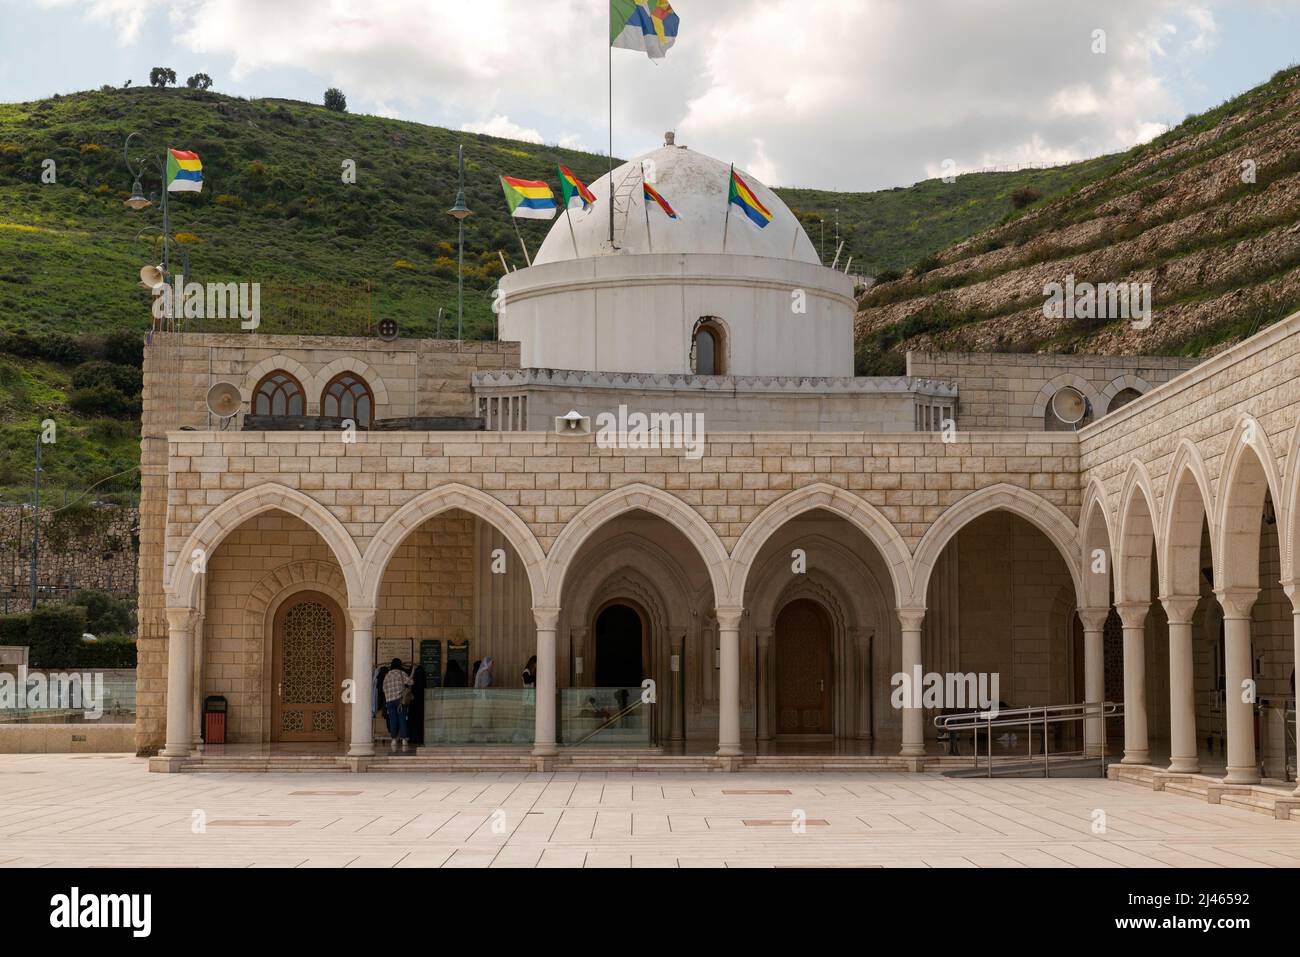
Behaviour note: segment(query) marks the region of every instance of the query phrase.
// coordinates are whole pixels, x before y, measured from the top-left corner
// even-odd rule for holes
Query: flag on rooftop
[[[612,47],[643,52],[653,59],[663,58],[676,41],[679,25],[679,18],[667,0],[611,0],[610,32]]]
[[[596,196],[569,170],[565,167],[557,164],[564,205],[566,209],[571,209],[574,205],[574,200],[578,201],[584,210],[590,209],[596,203]]]
[[[545,181],[530,181],[502,175],[501,180],[504,194],[511,214],[514,218],[546,220],[552,220],[559,210],[554,194]]]

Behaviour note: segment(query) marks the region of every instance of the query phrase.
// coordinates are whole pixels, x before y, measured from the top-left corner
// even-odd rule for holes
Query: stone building
[[[1286,743],[1266,715],[1294,706],[1293,556],[1300,515],[1297,417],[1300,314],[1211,359],[912,354],[904,378],[852,377],[852,282],[821,265],[796,219],[772,192],[746,177],[773,217],[766,230],[726,211],[727,166],[670,145],[594,184],[596,209],[558,220],[533,265],[502,280],[501,343],[282,337],[242,334],[156,336],[146,361],[138,745],[164,771],[220,761],[330,760],[361,768],[392,763],[371,693],[377,665],[392,652],[431,671],[420,755],[446,766],[642,766],[661,758],[729,768],[802,757],[921,767],[946,760],[928,708],[895,705],[895,676],[922,673],[995,675],[1005,708],[1122,701],[1123,725],[1091,718],[1071,746],[1084,753],[1120,752],[1126,765],[1213,771],[1241,784],[1286,774]],[[494,658],[495,685],[477,692],[443,685],[449,662]],[[227,747],[201,745],[199,707],[209,694],[228,700]],[[228,424],[210,421],[202,399],[214,380],[237,384],[244,406]],[[640,183],[651,176],[681,220],[644,207]],[[1062,389],[1083,403],[1083,421],[1071,425],[1053,411]],[[621,216],[613,247],[606,232],[610,199]]]

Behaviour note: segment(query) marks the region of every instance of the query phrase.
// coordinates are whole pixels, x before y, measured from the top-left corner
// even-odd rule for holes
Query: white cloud
[[[161,0],[38,0],[39,6],[45,9],[66,8],[80,8],[86,21],[105,27],[107,35],[113,35],[118,46],[128,46],[138,41],[143,24],[155,10],[165,7]]]
[[[1169,87],[1168,78],[1188,75],[1221,40],[1220,16],[1237,0],[1089,0],[1088,4],[1024,0],[763,0],[678,0],[681,36],[666,60],[656,63],[629,51],[614,51],[615,152],[629,156],[657,146],[665,130],[676,129],[681,141],[781,184],[857,190],[905,184],[935,173],[946,157],[963,170],[986,166],[1069,161],[1129,147],[1188,111]],[[353,109],[527,140],[606,148],[607,0],[436,0],[171,0],[39,0],[46,7],[80,7],[87,17],[117,24],[120,36],[136,36],[153,10],[168,9],[178,49],[227,58],[232,78],[246,90],[276,96],[278,88],[258,89],[294,71],[346,92]],[[1106,30],[1108,53],[1092,54],[1093,31]],[[1295,10],[1298,0],[1254,0]]]
[[[463,131],[484,134],[501,138],[515,139],[539,144],[543,142],[542,134],[535,129],[523,127],[513,122],[505,114],[498,114],[487,120],[465,123],[459,128]]]

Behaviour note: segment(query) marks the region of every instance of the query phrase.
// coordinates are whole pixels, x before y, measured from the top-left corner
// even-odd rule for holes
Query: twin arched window
[[[321,395],[321,416],[354,420],[358,428],[368,429],[371,425],[374,408],[373,394],[365,380],[350,372],[344,372],[330,380]],[[306,415],[305,393],[301,384],[294,376],[283,370],[276,370],[263,377],[253,394],[252,411],[254,415],[300,416]]]

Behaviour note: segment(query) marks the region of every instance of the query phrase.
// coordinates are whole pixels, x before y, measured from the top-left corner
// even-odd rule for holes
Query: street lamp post
[[[140,134],[134,131],[126,139],[123,152],[125,164],[133,179],[132,196],[123,202],[127,208],[137,212],[152,205],[152,199],[144,195],[142,183],[142,175],[149,161],[142,157],[133,166],[129,151],[129,145],[132,139]],[[170,231],[166,174],[166,162],[164,158],[158,162],[157,169],[161,183],[161,204],[163,220],[163,255],[162,270],[165,275],[168,271]]]
[[[464,239],[464,220],[473,214],[466,204],[464,186],[463,145],[458,147],[458,191],[455,204],[447,213],[458,221],[459,248],[458,259],[458,310],[457,341],[463,341],[463,306],[464,302],[463,285]]]

